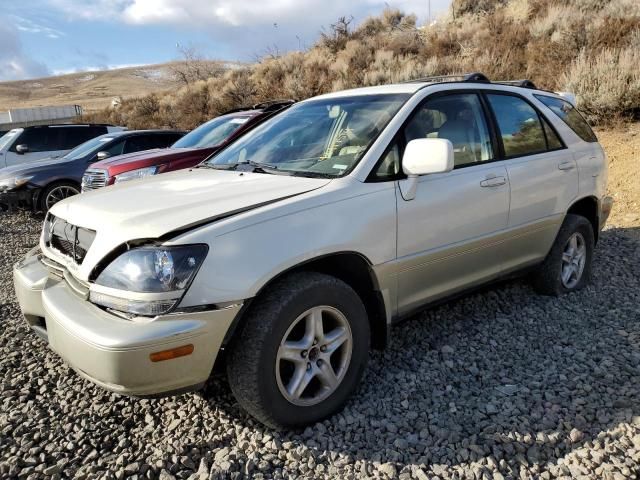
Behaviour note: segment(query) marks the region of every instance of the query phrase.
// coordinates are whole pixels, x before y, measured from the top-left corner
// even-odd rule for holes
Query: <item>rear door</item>
[[[514,93],[487,91],[485,95],[494,116],[499,134],[499,142],[505,162],[511,187],[511,195],[508,226],[508,237],[503,249],[503,266],[505,273],[542,260],[550,249],[568,207],[578,194],[578,172],[573,154],[566,147],[551,124],[527,99]]]
[[[397,206],[398,307],[400,315],[405,314],[427,302],[486,281],[498,275],[501,269],[499,242],[507,227],[509,202],[509,182],[504,162],[500,161],[492,140],[491,126],[486,117],[486,108],[477,92],[459,92],[429,97],[415,112],[404,128],[404,144],[416,138],[447,138],[454,146],[455,168],[451,172],[420,177],[415,199],[405,200],[402,195],[402,180],[398,181]],[[388,173],[394,171],[384,160],[379,167]]]

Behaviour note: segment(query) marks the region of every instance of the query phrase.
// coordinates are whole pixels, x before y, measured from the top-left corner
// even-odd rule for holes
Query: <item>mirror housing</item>
[[[407,201],[415,199],[419,176],[438,173],[443,173],[451,171],[454,167],[454,155],[452,143],[448,139],[426,138],[411,140],[406,146],[402,160],[402,165],[403,171],[408,178],[400,182],[400,188],[403,199]]]
[[[111,156],[109,152],[105,151],[99,151],[96,156],[96,157],[98,161],[104,160],[110,157]]]
[[[407,176],[418,176],[437,173],[443,173],[451,171],[454,166],[454,155],[452,143],[448,139],[429,138],[410,140],[405,149],[402,161],[403,171]]]
[[[19,154],[23,154],[28,152],[29,150],[28,146],[25,144],[21,144],[16,146],[16,152]]]

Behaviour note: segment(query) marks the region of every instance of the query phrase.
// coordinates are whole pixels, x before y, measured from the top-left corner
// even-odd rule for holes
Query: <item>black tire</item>
[[[349,397],[357,387],[365,371],[370,343],[370,329],[365,307],[356,292],[344,282],[331,276],[314,272],[301,272],[292,274],[278,281],[256,299],[250,308],[240,330],[234,336],[227,360],[227,370],[228,380],[235,397],[242,407],[263,424],[276,429],[286,429],[304,426],[321,420],[342,409]],[[306,311],[316,306],[330,306],[341,312],[348,321],[352,335],[352,348],[350,361],[341,382],[329,396],[315,405],[303,406],[292,403],[281,393],[276,377],[276,359],[280,343],[295,320]]]
[[[591,278],[593,251],[594,253],[594,234],[591,222],[581,215],[567,214],[554,243],[544,262],[535,271],[532,276],[532,283],[535,290],[539,293],[545,295],[556,296],[581,289],[589,283]],[[564,250],[569,240],[576,232],[583,237],[586,250],[586,259],[582,273],[577,283],[569,288],[562,283],[562,258]]]
[[[38,200],[38,204],[37,206],[39,210],[46,213],[49,209],[47,205],[47,198],[51,195],[54,190],[62,188],[73,189],[78,193],[75,194],[80,194],[80,186],[74,182],[68,181],[63,181],[61,182],[56,182],[49,185],[44,188],[39,195]]]

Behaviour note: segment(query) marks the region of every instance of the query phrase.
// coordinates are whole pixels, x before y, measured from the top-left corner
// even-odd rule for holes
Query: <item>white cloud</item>
[[[427,0],[401,0],[387,2],[383,0],[359,0],[347,2],[343,0],[176,0],[49,0],[50,4],[71,17],[90,19],[111,19],[139,25],[154,24],[170,24],[189,27],[218,26],[228,26],[235,27],[280,24],[295,22],[304,25],[316,24],[316,29],[321,25],[333,21],[343,15],[353,15],[360,18],[372,13],[379,13],[386,5],[399,8],[409,13],[415,13],[425,20],[427,15]],[[445,9],[451,0],[432,0],[432,9],[434,13]]]
[[[9,15],[8,17],[14,24],[19,31],[36,34],[41,34],[51,39],[57,39],[65,35],[63,32],[20,16],[16,15]]]
[[[49,74],[49,70],[45,65],[35,60],[25,53],[19,38],[19,32],[10,18],[0,16],[0,80],[14,80],[39,77],[45,76]]]

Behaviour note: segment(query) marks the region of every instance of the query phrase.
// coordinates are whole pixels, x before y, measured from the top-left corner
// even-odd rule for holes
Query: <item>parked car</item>
[[[31,162],[25,165],[18,165],[0,170],[0,204],[10,205],[25,204],[39,210],[46,211],[59,201],[70,196],[80,193],[80,183],[86,167],[94,162],[126,153],[165,148],[183,136],[185,132],[165,130],[142,130],[138,131],[123,131],[102,135],[83,143],[61,158],[49,159]]]
[[[72,124],[74,125],[56,125],[34,126],[13,129],[3,135],[0,139],[0,171],[6,167],[23,164],[46,158],[61,157],[77,146],[100,135],[126,130],[124,127],[118,127],[107,125],[90,124],[82,125]]]
[[[39,248],[27,255],[13,270],[17,296],[28,325],[84,377],[111,391],[134,395],[153,395],[199,388],[207,379],[217,358],[225,362],[229,383],[238,402],[257,419],[272,427],[295,427],[316,422],[340,409],[359,383],[366,366],[369,350],[386,345],[393,324],[427,305],[517,272],[530,271],[536,291],[555,296],[579,290],[590,281],[595,244],[613,203],[606,195],[607,169],[604,152],[587,123],[569,102],[554,93],[536,89],[531,83],[493,84],[479,73],[463,77],[422,79],[414,82],[331,93],[300,102],[238,139],[199,168],[164,175],[75,197],[55,205],[45,221]]]
[[[113,184],[195,166],[254,127],[292,104],[290,100],[259,104],[250,108],[240,109],[227,113],[209,121],[190,132],[173,145],[170,150],[156,151],[123,156],[94,164],[87,170],[82,183],[82,192],[92,190]]]

